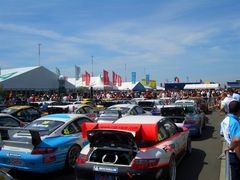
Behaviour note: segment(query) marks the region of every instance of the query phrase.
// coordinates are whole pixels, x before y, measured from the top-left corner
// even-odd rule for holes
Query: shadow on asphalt
[[[202,141],[210,138],[215,139],[217,139],[217,137],[213,137],[213,132],[214,134],[215,128],[213,126],[209,125],[208,125],[203,129],[202,134],[202,136],[200,137],[193,137],[195,136],[191,137],[192,141]]]
[[[14,179],[15,180],[74,180],[76,179],[73,171],[62,170],[55,172],[43,174],[28,172],[19,171],[15,170],[11,170],[8,172]]]
[[[177,168],[177,180],[198,180],[199,175],[202,170],[203,166],[207,164],[204,160],[206,156],[206,153],[203,151],[202,150],[193,148],[191,156],[187,157],[184,158]]]

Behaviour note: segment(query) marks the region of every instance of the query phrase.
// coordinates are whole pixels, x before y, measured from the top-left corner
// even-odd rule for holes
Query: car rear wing
[[[21,144],[22,143],[26,144],[27,142],[28,141],[23,141],[21,143],[20,139],[22,140],[25,138],[26,140],[30,138],[31,135],[31,144],[35,147],[42,142],[41,137],[39,131],[40,130],[26,128],[10,127],[6,127],[0,126],[0,132],[1,136],[0,143],[1,145],[3,141],[8,142],[12,143],[12,142]]]
[[[115,130],[132,132],[136,134],[135,137],[137,142],[138,141],[143,141],[141,140],[150,141],[157,141],[158,139],[158,128],[157,124],[123,124],[105,123],[89,123],[85,122],[87,123],[83,123],[81,127],[82,129],[82,134],[83,138],[87,138],[87,131],[95,129],[96,130]]]

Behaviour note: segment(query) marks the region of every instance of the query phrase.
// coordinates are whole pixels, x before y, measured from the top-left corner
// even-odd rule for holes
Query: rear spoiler
[[[82,129],[82,136],[83,138],[87,138],[87,131],[92,130],[118,130],[134,132],[136,135],[136,137],[135,137],[137,141],[145,140],[148,141],[157,141],[158,139],[158,128],[157,124],[123,124],[105,123],[89,123],[85,122],[87,123],[83,123],[81,127]]]
[[[30,133],[32,140],[32,145],[35,147],[42,142],[40,134],[38,130],[34,129],[26,128],[10,127],[6,127],[0,126],[0,131],[1,135],[5,130],[7,133],[9,137],[9,135],[8,131],[10,130],[12,131],[16,131],[16,133],[20,131],[23,132],[29,131],[28,132]],[[2,141],[2,137],[1,139],[0,141]],[[12,141],[10,140],[12,139],[8,140],[8,141]]]

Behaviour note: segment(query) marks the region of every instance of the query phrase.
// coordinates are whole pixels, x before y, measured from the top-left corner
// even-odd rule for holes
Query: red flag
[[[105,85],[109,85],[109,81],[108,72],[109,71],[103,70],[104,84]]]
[[[122,86],[122,77],[118,75],[118,86]]]
[[[117,81],[117,75],[113,70],[112,75],[113,86],[114,85],[116,85]]]
[[[89,86],[90,84],[90,75],[86,70],[85,74],[86,82],[86,86]]]
[[[82,74],[82,81],[86,81],[86,74]]]

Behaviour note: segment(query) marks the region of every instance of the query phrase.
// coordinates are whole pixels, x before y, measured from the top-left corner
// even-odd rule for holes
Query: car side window
[[[162,125],[163,124],[159,124],[158,129],[158,141],[162,141],[168,138],[169,136],[167,132]]]
[[[78,114],[86,114],[85,109],[84,111],[83,107],[79,108],[76,110],[77,115]]]
[[[137,115],[137,113],[135,109],[133,109],[130,111],[130,115]]]
[[[80,130],[73,122],[71,123],[63,129],[63,130],[62,134],[67,135],[75,134],[76,133],[80,132]]]
[[[143,114],[143,109],[140,107],[136,107],[135,109],[138,115],[139,114]]]
[[[31,114],[38,115],[39,113],[36,109],[30,108],[26,110],[29,114]]]
[[[79,132],[83,131],[81,129],[81,125],[86,122],[92,122],[92,121],[86,118],[80,118],[78,119],[73,122],[75,125],[75,127],[76,125],[79,130]]]
[[[93,113],[93,109],[90,107],[84,107],[84,109],[86,112],[87,113]]]
[[[0,126],[13,127],[19,127],[20,125],[20,123],[14,119],[10,117],[1,117],[0,120]]]
[[[163,125],[164,129],[168,132],[169,136],[172,136],[177,133],[177,128],[171,121],[167,120],[163,123]]]

